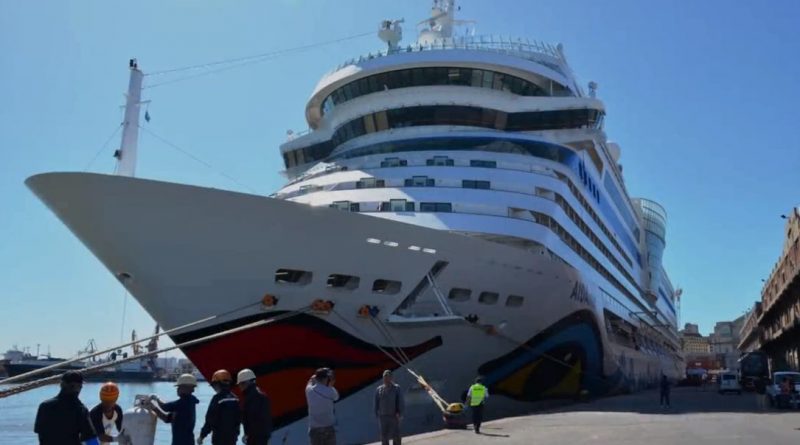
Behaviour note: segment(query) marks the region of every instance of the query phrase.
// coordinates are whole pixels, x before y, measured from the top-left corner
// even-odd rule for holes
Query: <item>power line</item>
[[[244,189],[254,194],[258,194],[255,190],[222,171],[215,168],[212,165],[177,145],[162,137],[145,127],[139,125],[139,128],[161,142],[177,150],[197,162],[203,165],[212,171],[229,180]]]
[[[189,79],[196,77],[247,65],[262,62],[269,59],[294,52],[298,52],[315,48],[351,40],[374,34],[374,31],[372,31],[327,41],[319,42],[306,45],[278,50],[252,55],[187,66],[171,69],[156,71],[146,74],[148,76],[157,76],[193,70],[204,69],[208,69],[220,65],[235,64],[223,68],[164,82],[144,87],[150,88]]]

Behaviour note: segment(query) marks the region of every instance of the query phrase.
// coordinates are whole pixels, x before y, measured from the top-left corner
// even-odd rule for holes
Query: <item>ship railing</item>
[[[390,55],[402,53],[409,53],[436,50],[468,50],[487,51],[509,55],[541,63],[562,74],[566,74],[560,65],[542,58],[543,55],[565,65],[566,60],[562,52],[557,46],[541,41],[497,35],[482,35],[480,36],[467,36],[437,39],[431,43],[421,44],[417,43],[392,50],[384,50],[359,56],[348,60],[333,69],[331,73],[335,72],[347,66]]]

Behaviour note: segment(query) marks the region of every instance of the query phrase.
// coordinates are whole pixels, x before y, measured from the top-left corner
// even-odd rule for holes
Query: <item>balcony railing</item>
[[[400,53],[407,53],[436,50],[465,50],[488,51],[517,57],[541,63],[563,75],[569,76],[558,63],[553,63],[547,60],[543,60],[541,56],[546,56],[566,66],[566,60],[557,46],[547,43],[534,40],[494,35],[484,35],[482,36],[467,36],[439,39],[427,45],[416,44],[410,45],[393,50],[386,50],[357,57],[344,62],[332,70],[329,74],[337,71],[347,66],[361,63],[365,61]]]

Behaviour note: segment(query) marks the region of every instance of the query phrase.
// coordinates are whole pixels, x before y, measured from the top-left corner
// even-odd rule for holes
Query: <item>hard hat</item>
[[[119,388],[115,383],[111,382],[107,382],[102,385],[99,392],[99,397],[102,402],[117,402],[119,395]]]
[[[191,374],[183,374],[178,377],[175,386],[197,386],[197,381],[195,377]]]
[[[252,370],[245,368],[240,371],[237,375],[237,384],[257,379],[255,374]]]
[[[214,372],[211,381],[213,383],[217,382],[222,383],[228,383],[232,382],[232,376],[226,369],[221,369]]]

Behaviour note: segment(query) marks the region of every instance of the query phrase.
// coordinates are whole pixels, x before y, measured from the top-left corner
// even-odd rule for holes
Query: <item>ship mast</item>
[[[126,95],[126,100],[120,148],[113,154],[117,159],[116,175],[135,177],[140,116],[140,108],[143,103],[141,100],[141,93],[144,74],[138,67],[136,59],[129,59],[130,77],[128,91]]]

